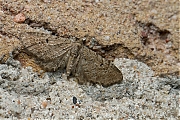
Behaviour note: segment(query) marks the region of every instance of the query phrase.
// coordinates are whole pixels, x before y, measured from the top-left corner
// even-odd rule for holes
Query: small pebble
[[[21,101],[19,100],[16,101],[18,102],[16,103],[21,104]]]
[[[26,19],[24,14],[20,13],[16,15],[13,20],[15,21],[13,22],[22,23],[26,20],[24,19]]]
[[[77,98],[75,97],[73,97],[73,103],[76,104],[77,102]]]
[[[51,98],[46,98],[47,101],[51,101]]]
[[[45,108],[47,107],[47,101],[43,101],[42,103],[42,107]]]
[[[110,36],[106,36],[103,38],[107,41],[110,40]]]

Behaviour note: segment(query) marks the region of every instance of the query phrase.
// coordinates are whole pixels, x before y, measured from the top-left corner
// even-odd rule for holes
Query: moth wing
[[[46,34],[34,33],[24,33],[25,37],[21,36],[21,41],[24,47],[24,51],[34,57],[36,62],[39,64],[45,69],[49,71],[54,71],[59,68],[64,68],[66,67],[69,56],[70,50],[72,49],[73,45],[71,42],[65,39],[50,35]]]
[[[97,83],[102,85],[106,87],[116,83],[120,83],[122,81],[123,77],[123,76],[120,70],[112,63],[103,58],[99,55],[97,54],[93,51],[84,46],[80,51],[79,54],[80,55],[79,62],[78,62],[76,70],[75,75],[78,79],[80,84],[87,82]]]

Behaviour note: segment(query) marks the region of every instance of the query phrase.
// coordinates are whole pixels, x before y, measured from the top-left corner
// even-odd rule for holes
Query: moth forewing
[[[122,74],[118,68],[112,63],[103,58],[99,55],[97,54],[93,51],[84,46],[80,51],[80,53],[79,51],[80,57],[76,70],[77,73],[76,76],[78,79],[80,84],[82,84],[88,82],[96,83],[100,84],[104,86],[108,86],[116,83],[120,83],[122,80],[123,79]]]

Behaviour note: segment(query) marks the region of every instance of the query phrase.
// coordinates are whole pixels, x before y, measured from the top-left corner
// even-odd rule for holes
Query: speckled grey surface
[[[38,74],[33,72],[31,68],[21,68],[19,61],[10,60],[5,64],[0,64],[0,118],[3,119],[63,119],[111,119],[109,118],[118,119],[156,119],[170,119],[175,120],[179,119],[180,115],[179,107],[180,107],[178,103],[180,99],[179,95],[180,93],[180,79],[176,76],[167,76],[163,78],[158,77],[154,76],[154,73],[148,66],[141,62],[135,60],[123,59],[116,59],[114,63],[121,70],[123,74],[124,79],[122,83],[118,84],[105,88],[101,86],[97,85],[93,86],[89,85],[80,85],[73,81],[73,79],[67,80],[65,76],[62,72],[58,71],[53,73],[46,73],[42,78],[38,77]],[[78,102],[77,104],[73,104],[73,97],[76,97]]]

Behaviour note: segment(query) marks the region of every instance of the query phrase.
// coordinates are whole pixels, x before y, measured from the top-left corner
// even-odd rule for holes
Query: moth
[[[42,32],[41,30],[34,29],[27,26],[23,24],[21,25],[17,24],[16,27],[12,26],[4,28],[4,32],[9,32],[5,34],[15,36],[20,40],[21,45],[21,49],[17,51],[23,52],[34,58],[35,62],[43,68],[44,70],[49,71],[56,71],[57,69],[66,70],[67,76],[76,77],[79,84],[83,84],[88,82],[96,84],[100,84],[105,87],[114,84],[119,83],[122,81],[123,77],[121,71],[111,62],[103,58],[95,52],[90,49],[83,44],[82,40],[71,40],[67,38],[60,37],[50,34],[46,32]]]

